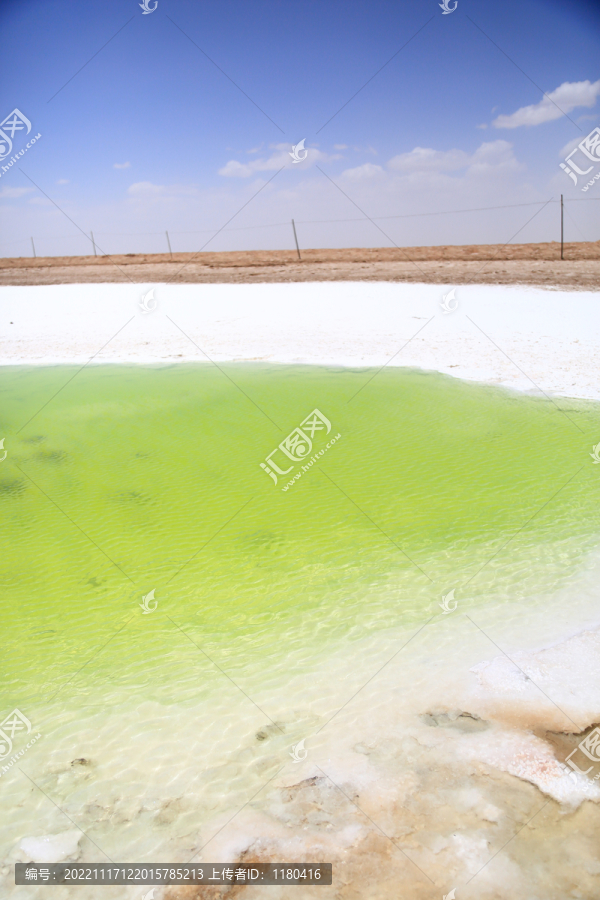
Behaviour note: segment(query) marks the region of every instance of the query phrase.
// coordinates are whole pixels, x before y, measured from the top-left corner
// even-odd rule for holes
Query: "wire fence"
[[[6,253],[5,250],[27,246],[29,252],[20,254],[22,256],[89,256],[91,250],[94,255],[103,254],[98,241],[107,238],[159,238],[164,242],[162,251],[136,251],[137,253],[168,252],[172,255],[175,244],[175,252],[191,252],[177,248],[175,239],[199,235],[247,232],[278,228],[292,229],[295,245],[300,256],[300,250],[295,226],[312,226],[348,223],[369,223],[426,218],[431,217],[516,209],[530,207],[542,207],[559,204],[561,208],[560,223],[560,240],[562,245],[564,238],[564,222],[565,216],[584,242],[593,242],[593,238],[586,236],[568,210],[566,205],[574,203],[587,203],[600,200],[600,197],[592,198],[575,198],[566,200],[558,200],[553,199],[524,203],[424,212],[369,217],[365,216],[346,218],[295,220],[234,227],[222,229],[217,227],[194,230],[171,230],[139,232],[120,232],[90,231],[88,249],[86,253],[52,253],[40,254],[39,250],[42,243],[46,245],[50,242],[63,241],[84,240],[84,234],[55,235],[47,236],[40,239],[32,236],[1,244],[3,258],[14,258],[14,252]],[[128,251],[110,251],[119,254]]]

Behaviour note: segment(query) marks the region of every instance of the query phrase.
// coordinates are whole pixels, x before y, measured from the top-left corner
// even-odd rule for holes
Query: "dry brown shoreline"
[[[334,281],[367,281],[510,284],[526,284],[574,290],[600,290],[600,241],[571,243],[564,245],[564,260],[560,260],[560,244],[555,242],[517,245],[482,245],[396,248],[360,248],[303,250],[301,261],[293,251],[251,251],[208,253],[136,254],[101,256],[28,258],[5,258],[0,260],[0,285],[28,285],[82,283],[166,283],[236,283]]]

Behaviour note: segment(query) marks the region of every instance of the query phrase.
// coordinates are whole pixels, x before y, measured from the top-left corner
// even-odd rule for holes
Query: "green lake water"
[[[4,632],[2,657],[3,709],[40,709],[57,695],[71,707],[102,707],[109,691],[113,703],[149,699],[165,704],[185,704],[219,691],[219,679],[191,677],[203,652],[255,697],[264,678],[284,678],[332,648],[348,648],[370,633],[419,624],[440,611],[438,601],[451,588],[472,604],[525,600],[565,583],[595,542],[600,528],[596,471],[588,454],[600,436],[600,409],[594,403],[524,395],[417,370],[372,370],[245,364],[156,366],[22,367],[0,369],[0,433],[9,456],[0,464],[1,554]],[[331,422],[331,435],[315,434],[313,454],[338,432],[341,438],[285,493],[258,464],[317,407]],[[144,616],[139,603],[153,589],[158,608]]]

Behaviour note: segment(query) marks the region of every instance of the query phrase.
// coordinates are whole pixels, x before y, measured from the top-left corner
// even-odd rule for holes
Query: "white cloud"
[[[243,164],[236,160],[229,160],[226,165],[218,170],[219,175],[227,177],[249,177],[257,171],[266,168],[263,166],[258,166],[251,164]]]
[[[273,147],[274,151],[269,158],[259,158],[246,163],[242,163],[236,160],[229,160],[225,166],[218,170],[219,174],[226,177],[240,177],[245,178],[254,175],[258,172],[265,171],[275,171],[291,161],[288,153],[291,149],[291,145],[285,144],[278,144]]]
[[[582,135],[580,135],[570,140],[560,151],[558,155],[560,159],[568,155],[571,151],[575,149],[582,139]]]
[[[568,114],[577,107],[593,107],[600,92],[600,80],[593,83],[588,80],[581,82],[565,82],[556,89],[542,99],[539,103],[520,108],[514,113],[510,115],[500,115],[492,123],[493,127],[510,129],[522,126],[537,125],[560,118],[564,113]]]
[[[127,193],[134,196],[143,196],[154,195],[165,192],[166,188],[164,186],[152,184],[151,182],[137,182],[139,183],[134,183],[127,188]]]
[[[0,190],[0,198],[5,198],[16,199],[33,190],[33,188],[25,187],[5,187]]]
[[[60,179],[56,182],[59,185],[69,184],[69,180],[65,179]]]
[[[139,209],[139,204],[146,201],[153,205],[158,201],[169,205],[185,203],[191,198],[196,198],[198,195],[198,186],[194,184],[182,184],[160,185],[149,182],[138,182],[130,185],[127,189],[129,200],[136,203]]]
[[[334,147],[335,150],[344,150],[348,148],[348,145],[342,144],[335,144]]]
[[[129,161],[128,161],[124,163],[117,163],[113,164],[113,167],[117,169],[125,169],[130,167],[131,165]]]
[[[342,174],[342,176],[353,181],[368,179],[384,174],[384,170],[381,166],[370,163],[366,163],[358,167],[345,170]]]
[[[515,172],[520,170],[524,167],[517,160],[512,152],[513,145],[505,140],[498,140],[482,143],[470,158],[466,174],[478,175],[491,173],[498,174],[502,172]]]
[[[390,170],[405,175],[420,175],[429,174],[433,176],[443,173],[457,171],[463,169],[467,170],[467,174],[478,174],[505,169],[518,170],[520,167],[512,152],[512,144],[503,140],[482,143],[472,155],[462,150],[456,149],[440,151],[429,148],[416,147],[411,152],[398,155],[389,160],[387,165]]]
[[[231,160],[223,167],[218,170],[219,174],[226,177],[233,177],[248,178],[259,172],[275,171],[291,164],[297,169],[305,169],[319,161],[323,162],[342,158],[339,154],[329,155],[315,148],[308,147],[308,157],[301,163],[293,163],[290,154],[293,144],[282,143],[272,146],[273,153],[267,158],[260,158],[244,163],[237,160]]]
[[[469,160],[469,155],[461,150],[454,149],[446,151],[438,151],[428,148],[415,147],[410,153],[399,154],[388,161],[388,168],[394,171],[405,173],[420,171],[452,171],[467,167]]]

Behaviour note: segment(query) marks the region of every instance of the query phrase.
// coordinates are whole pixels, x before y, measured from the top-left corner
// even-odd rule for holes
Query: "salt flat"
[[[448,313],[440,304],[451,289],[448,285],[345,282],[331,283],[162,285],[106,284],[20,286],[0,287],[0,358],[4,365],[27,364],[139,362],[254,360],[356,367],[413,366],[522,390],[546,392],[579,398],[600,399],[597,373],[600,362],[600,318],[597,293],[564,291],[518,286],[479,285],[457,286]],[[144,312],[139,301],[154,287],[153,299],[147,301],[153,312]]]

